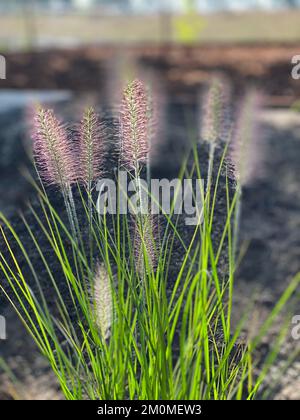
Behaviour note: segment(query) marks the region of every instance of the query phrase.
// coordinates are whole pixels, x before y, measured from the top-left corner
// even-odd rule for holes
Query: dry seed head
[[[95,275],[94,279],[93,296],[93,301],[95,313],[96,323],[100,330],[102,336],[105,340],[109,337],[110,333],[110,329],[112,325],[113,319],[113,298],[112,294],[111,283],[108,272],[103,264],[98,264]]]

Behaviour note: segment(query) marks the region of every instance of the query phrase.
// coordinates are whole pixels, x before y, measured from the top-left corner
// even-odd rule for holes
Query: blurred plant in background
[[[205,21],[204,17],[200,16],[198,11],[197,2],[196,0],[182,0],[183,4],[183,12],[181,15],[173,17],[173,21],[175,33],[175,40],[181,43],[188,44],[192,44],[199,41],[199,37],[201,33],[205,27]]]

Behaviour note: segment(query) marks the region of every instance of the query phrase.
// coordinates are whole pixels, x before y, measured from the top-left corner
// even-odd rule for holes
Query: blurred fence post
[[[158,42],[160,45],[161,54],[164,56],[167,56],[171,54],[173,38],[173,15],[172,10],[170,7],[170,2],[167,0],[163,0],[159,12],[159,38]]]
[[[34,0],[24,0],[20,3],[22,3],[22,13],[24,22],[25,30],[25,47],[29,49],[31,49],[35,46],[37,45],[38,35],[37,30],[36,13],[35,15],[36,1]]]
[[[172,16],[171,11],[163,10],[160,13],[160,42],[165,43],[169,43],[171,42],[173,37],[172,30]]]
[[[6,340],[6,321],[4,317],[0,315],[0,340]]]
[[[4,56],[0,55],[0,79],[6,79],[6,60]]]

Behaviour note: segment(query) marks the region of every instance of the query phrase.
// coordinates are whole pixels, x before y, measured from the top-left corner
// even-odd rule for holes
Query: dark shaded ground
[[[299,164],[300,154],[300,117],[288,111],[282,110],[265,112],[262,116],[263,134],[265,141],[263,175],[259,181],[254,181],[252,186],[245,190],[243,201],[243,208],[241,228],[241,242],[247,244],[248,249],[239,271],[235,297],[236,305],[236,315],[241,314],[249,303],[249,298],[253,296],[255,303],[255,310],[253,314],[253,326],[249,325],[248,330],[257,328],[273,307],[291,280],[300,270],[300,168]],[[300,350],[300,342],[293,340],[290,334],[280,350],[279,358],[273,366],[267,381],[267,386],[274,390],[270,394],[273,398],[284,399],[300,399],[300,373],[299,352],[298,357],[283,375],[281,371],[285,363],[295,350]],[[271,350],[283,320],[281,316],[270,332],[264,339],[264,344],[261,349],[263,353]],[[299,300],[290,317],[300,314],[300,305]],[[292,308],[286,308],[287,314]],[[289,331],[293,328],[291,321]]]

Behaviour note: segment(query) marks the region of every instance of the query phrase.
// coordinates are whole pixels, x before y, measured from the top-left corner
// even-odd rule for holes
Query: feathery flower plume
[[[130,169],[138,170],[140,163],[147,163],[149,148],[149,139],[151,135],[152,128],[151,121],[151,116],[149,110],[149,100],[147,90],[142,82],[137,79],[129,84],[125,90],[124,90],[120,116],[121,140],[121,158],[124,164]]]
[[[94,279],[93,292],[93,302],[94,306],[96,323],[100,330],[102,336],[105,340],[109,338],[110,334],[110,329],[112,325],[113,319],[113,300],[110,279],[108,273],[103,264],[98,264],[95,275]]]
[[[243,187],[258,176],[262,158],[262,145],[258,143],[259,137],[257,119],[261,103],[261,99],[255,91],[249,91],[246,95],[242,103],[237,120],[237,125],[233,137],[230,156],[230,161],[233,167],[234,174],[240,186]]]
[[[205,142],[215,145],[218,141],[227,139],[228,137],[230,125],[229,104],[229,99],[230,95],[228,87],[221,79],[215,78],[212,82],[204,98],[202,107],[201,132],[201,136]]]
[[[142,278],[148,268],[149,271],[155,270],[157,263],[158,241],[158,229],[159,231],[158,223],[156,218],[149,214],[150,215],[144,215],[139,221],[135,220],[134,233],[134,245],[135,259],[136,269]]]
[[[79,137],[79,164],[80,180],[88,186],[91,186],[94,181],[98,179],[101,175],[103,167],[104,137],[103,126],[101,126],[99,119],[93,108],[88,108],[85,112],[81,123]]]
[[[45,110],[40,107],[34,120],[33,134],[34,148],[34,154],[41,177],[48,185],[58,185],[63,189],[69,186],[76,181],[77,176],[76,171],[76,167],[73,154],[70,145],[66,131],[59,120],[57,119],[52,110]]]

